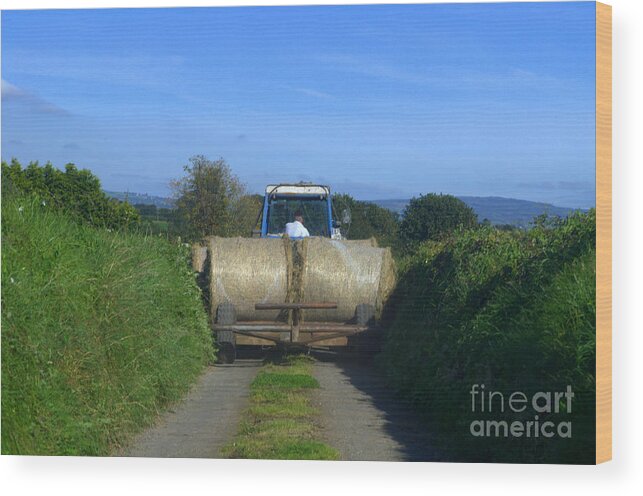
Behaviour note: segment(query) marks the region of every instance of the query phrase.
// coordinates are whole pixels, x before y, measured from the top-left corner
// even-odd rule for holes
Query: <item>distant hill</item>
[[[565,207],[560,207],[545,203],[501,197],[489,197],[459,196],[459,198],[473,209],[481,222],[486,218],[494,225],[508,224],[521,227],[528,227],[533,218],[544,213],[565,217],[576,209]],[[108,195],[123,201],[127,198],[128,202],[134,205],[137,204],[154,205],[158,208],[174,208],[173,199],[146,194],[104,191]],[[375,204],[401,214],[408,203],[409,199],[389,199],[385,200],[370,200]]]
[[[544,213],[565,217],[576,209],[555,206],[551,204],[499,197],[485,197],[459,196],[459,198],[472,208],[480,221],[488,219],[493,225],[508,224],[526,228],[535,217]],[[372,200],[373,203],[398,213],[402,212],[410,200],[398,199],[391,200]]]
[[[137,204],[154,205],[158,208],[174,208],[174,201],[170,198],[151,195],[143,193],[139,193],[103,191],[109,196],[117,199],[121,201],[127,200],[130,204],[135,205]]]

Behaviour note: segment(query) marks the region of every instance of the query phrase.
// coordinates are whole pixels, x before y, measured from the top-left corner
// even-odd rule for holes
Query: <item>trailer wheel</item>
[[[365,326],[371,323],[375,316],[375,309],[373,305],[367,304],[358,304],[356,307],[355,316],[357,324],[361,326]]]
[[[236,347],[234,343],[230,342],[217,342],[218,350],[217,355],[218,363],[225,364],[231,364],[235,362],[236,356]]]
[[[218,348],[218,353],[217,355],[219,363],[230,364],[234,362],[236,358],[236,348],[234,332],[232,331],[217,331],[216,339]],[[228,302],[220,304],[217,308],[216,323],[220,325],[232,325],[236,323],[236,312],[233,304]]]

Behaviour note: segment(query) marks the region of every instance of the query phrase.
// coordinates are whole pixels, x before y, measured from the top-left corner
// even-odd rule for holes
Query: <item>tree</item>
[[[236,236],[249,237],[254,229],[260,227],[256,225],[263,205],[263,196],[256,194],[247,194],[240,197],[238,201],[233,206],[232,212],[233,218],[233,226],[231,230],[230,235]]]
[[[171,182],[171,186],[174,191],[178,213],[185,222],[186,230],[185,234],[188,238],[195,239],[210,235],[230,236],[238,233],[239,216],[245,211],[241,207],[243,197],[245,193],[245,187],[222,158],[212,161],[201,155],[197,155],[189,159],[189,164],[184,166],[185,177]]]
[[[469,228],[477,226],[477,216],[472,209],[461,200],[451,195],[435,194],[431,193],[412,199],[405,209],[399,230],[399,236],[402,247],[409,248],[424,240],[438,240],[458,228]]]
[[[397,237],[398,223],[398,219],[396,214],[390,210],[379,206],[371,202],[360,201],[347,194],[334,194],[332,199],[334,212],[341,217],[341,214],[344,209],[349,209],[351,213],[351,222],[350,226],[343,226],[342,231],[350,239],[363,239],[376,238],[380,246],[391,246],[395,244]]]

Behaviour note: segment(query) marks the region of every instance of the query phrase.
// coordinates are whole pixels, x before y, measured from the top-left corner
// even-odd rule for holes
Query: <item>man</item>
[[[285,234],[292,238],[310,237],[309,230],[303,225],[304,220],[301,211],[297,211],[294,215],[294,221],[286,224]]]

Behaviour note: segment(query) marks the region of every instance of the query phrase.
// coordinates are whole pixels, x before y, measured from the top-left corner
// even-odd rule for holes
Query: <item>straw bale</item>
[[[210,258],[206,259],[200,246],[193,246],[193,262],[195,270],[208,271],[211,312],[214,319],[218,305],[226,301],[234,304],[238,321],[267,320],[287,321],[290,311],[254,310],[255,303],[306,302],[338,302],[337,310],[305,310],[304,315],[306,321],[323,321],[345,322],[353,319],[356,306],[361,303],[373,304],[378,318],[383,305],[395,285],[395,265],[389,249],[376,248],[371,240],[342,241],[311,237],[300,240],[262,238],[227,238],[211,237],[206,240]]]
[[[364,240],[354,241],[341,241],[322,238],[311,238],[304,240],[307,244],[302,283],[303,302],[337,302],[338,306],[337,310],[306,310],[305,315],[307,321],[325,321],[346,322],[354,317],[356,305],[363,303],[374,305],[378,317],[385,299],[390,293],[395,282],[395,269],[393,260],[389,249],[375,248]]]
[[[200,273],[204,271],[207,254],[207,247],[199,243],[194,243],[191,248],[192,254],[192,266],[194,271]]]
[[[268,303],[286,302],[291,291],[292,275],[292,264],[291,243],[288,239],[254,238],[231,238],[209,237],[207,241],[210,252],[210,284],[211,310],[215,318],[218,305],[226,301],[235,304],[237,320],[277,320],[280,315],[280,311],[255,310],[254,305],[259,302]]]

